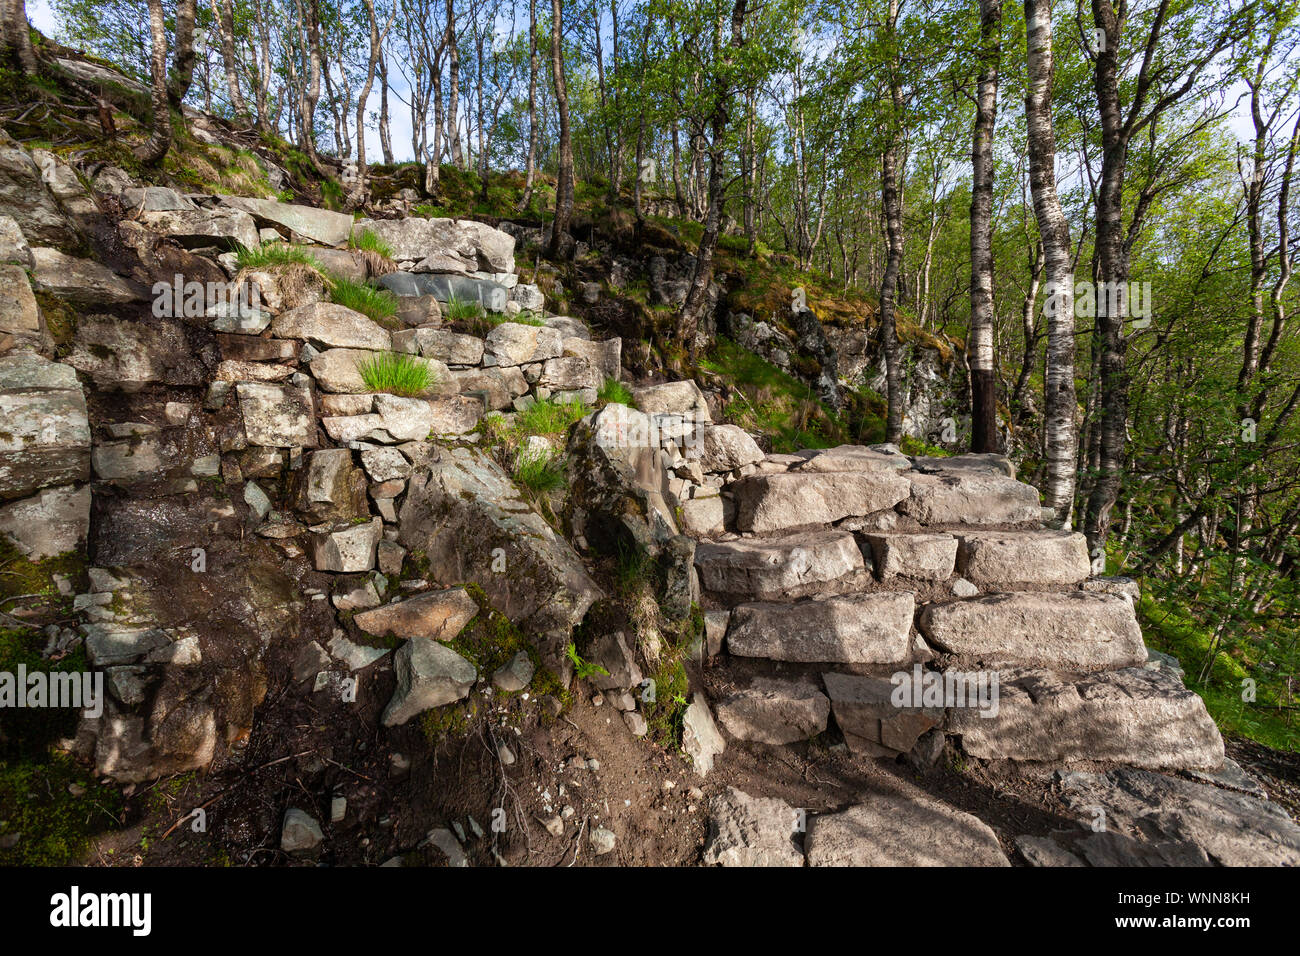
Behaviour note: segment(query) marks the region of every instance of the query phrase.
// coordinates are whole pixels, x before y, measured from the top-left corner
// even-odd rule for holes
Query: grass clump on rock
[[[359,361],[357,367],[363,381],[371,392],[387,393],[404,397],[416,397],[427,393],[436,383],[436,375],[428,362],[406,353],[376,352],[373,356]]]
[[[330,301],[363,314],[382,326],[390,327],[395,323],[398,304],[397,299],[391,292],[338,276],[329,276],[328,281]]]

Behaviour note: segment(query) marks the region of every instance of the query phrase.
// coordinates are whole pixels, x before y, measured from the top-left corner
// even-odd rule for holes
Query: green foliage
[[[848,430],[838,416],[815,397],[810,388],[755,354],[720,336],[713,349],[700,363],[702,367],[721,376],[735,386],[736,394],[725,408],[725,419],[749,430],[769,436],[774,452],[789,453],[804,448],[821,448],[843,443],[849,438]]]
[[[432,367],[427,361],[407,353],[385,352],[376,352],[371,356],[358,361],[357,368],[366,386],[370,391],[408,397],[422,396],[436,385],[436,376]]]
[[[599,675],[608,676],[608,671],[600,665],[587,661],[578,654],[575,644],[571,641],[565,648],[566,655],[574,667],[574,675],[579,679],[587,679]]]
[[[515,419],[515,432],[522,437],[537,435],[556,435],[565,433],[576,422],[590,412],[590,408],[579,401],[569,401],[563,402],[548,398],[536,401],[521,412],[517,413]]]
[[[0,866],[67,866],[80,862],[94,836],[121,825],[122,797],[113,787],[100,784],[94,776],[78,767],[70,757],[55,753],[41,763],[0,761]],[[7,849],[4,837],[18,835],[17,843]]]

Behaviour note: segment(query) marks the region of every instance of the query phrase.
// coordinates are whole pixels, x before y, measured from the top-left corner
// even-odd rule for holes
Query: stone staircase
[[[913,751],[922,735],[947,735],[970,756],[1037,762],[1104,760],[1150,769],[1216,769],[1223,761],[1223,744],[1200,699],[1147,653],[1135,614],[1132,581],[1093,577],[1083,535],[1042,528],[1037,491],[1009,476],[1010,464],[994,456],[963,456],[917,466],[891,447],[846,447],[766,458],[722,487],[733,530],[700,539],[695,558],[710,635],[708,679],[718,719],[732,738],[775,745],[808,739],[833,724],[850,750],[874,757],[895,757]],[[895,690],[917,689],[916,706],[897,706]]]

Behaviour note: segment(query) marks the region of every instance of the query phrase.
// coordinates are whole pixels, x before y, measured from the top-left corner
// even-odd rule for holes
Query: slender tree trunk
[[[995,452],[999,450],[994,370],[992,217],[994,170],[992,143],[996,122],[1000,51],[1001,0],[980,0],[981,44],[972,155],[973,178],[971,208],[971,316],[967,350],[970,370],[972,411],[971,452]]]
[[[560,133],[556,196],[556,209],[547,254],[550,258],[560,258],[568,248],[568,232],[573,210],[575,185],[574,163],[567,88],[565,80],[562,45],[562,9],[561,0],[552,0],[551,65],[559,118]]]
[[[134,152],[137,158],[146,165],[155,165],[161,162],[170,147],[171,139],[170,113],[168,96],[166,55],[167,49],[167,38],[162,0],[148,0],[148,5],[151,41],[151,133],[149,139]]]
[[[219,28],[222,58],[226,80],[227,92],[234,115],[238,117],[248,117],[248,107],[240,88],[237,70],[238,64],[235,51],[233,5],[231,0],[213,0],[213,14]]]
[[[731,14],[729,43],[723,56],[723,68],[717,72],[714,107],[711,119],[712,144],[710,152],[704,229],[696,254],[696,266],[682,310],[679,331],[679,341],[686,347],[691,365],[696,365],[699,343],[699,326],[709,302],[708,292],[713,276],[713,260],[719,235],[726,187],[724,173],[725,137],[730,118],[733,92],[727,67],[744,42],[743,30],[748,0],[735,0]]]
[[[378,130],[384,165],[392,165],[393,161],[389,111],[389,88],[387,58],[384,54],[381,47],[379,62],[380,92],[380,99],[381,105]]]
[[[1046,288],[1047,330],[1043,455],[1046,467],[1045,500],[1062,526],[1069,527],[1075,489],[1077,437],[1075,419],[1077,408],[1074,379],[1075,337],[1073,282],[1069,228],[1062,212],[1055,179],[1056,148],[1052,112],[1053,66],[1051,0],[1026,0],[1028,89],[1026,99],[1030,177],[1034,208],[1044,251],[1044,272]]]
[[[365,79],[358,95],[355,118],[356,122],[356,143],[357,179],[347,201],[348,209],[360,206],[366,192],[368,180],[365,141],[365,115],[368,98],[373,85],[383,41],[392,23],[391,17],[381,30],[377,17],[374,0],[363,0],[369,23],[369,54]]]
[[[449,54],[449,100],[446,118],[448,140],[451,160],[458,168],[464,168],[464,159],[460,137],[459,124],[459,73],[460,65],[454,0],[447,0],[446,42]]]
[[[881,341],[885,359],[887,401],[886,442],[898,443],[903,435],[903,389],[901,363],[901,347],[897,333],[897,305],[899,278],[904,252],[902,195],[898,179],[902,102],[900,64],[896,61],[888,65],[890,94],[892,110],[881,167],[882,205],[887,252],[880,290]],[[890,0],[887,30],[891,36],[896,36],[900,0]]]
[[[24,0],[4,0],[3,15],[3,44],[5,48],[5,58],[16,64],[25,73],[33,77],[37,70],[37,61],[31,41]]]
[[[168,83],[167,93],[171,107],[179,112],[192,83],[195,64],[195,54],[193,42],[197,4],[196,0],[177,0],[174,16],[174,47],[172,71]]]
[[[539,59],[537,39],[536,0],[529,0],[529,76],[528,99],[529,121],[529,143],[526,164],[526,177],[524,190],[517,207],[520,212],[527,209],[531,200],[535,185],[537,157],[539,146],[539,136],[536,95],[537,79],[539,68]]]

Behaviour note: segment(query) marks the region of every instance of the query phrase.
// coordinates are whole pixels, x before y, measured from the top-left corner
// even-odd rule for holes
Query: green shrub
[[[357,368],[369,391],[388,393],[401,396],[412,397],[424,394],[436,384],[436,377],[431,365],[424,360],[405,353],[385,352],[376,352],[372,357],[359,361]]]
[[[396,296],[386,289],[381,289],[334,275],[328,276],[330,301],[366,315],[379,324],[391,327],[394,322],[398,304]]]

